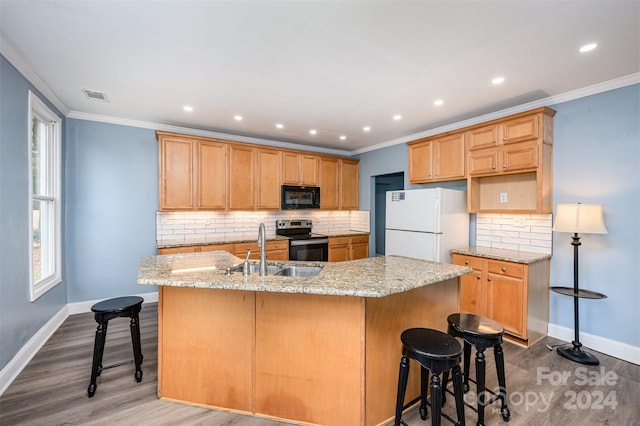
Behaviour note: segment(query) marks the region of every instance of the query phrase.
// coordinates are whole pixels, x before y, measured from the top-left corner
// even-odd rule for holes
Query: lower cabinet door
[[[524,297],[524,283],[522,279],[492,274],[488,274],[488,279],[490,290],[491,307],[489,316],[494,320],[500,322],[506,331],[521,338],[525,338],[523,303]]]

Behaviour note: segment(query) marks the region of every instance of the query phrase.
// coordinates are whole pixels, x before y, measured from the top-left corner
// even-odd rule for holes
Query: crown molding
[[[524,104],[465,120],[417,133],[405,136],[371,146],[352,151],[348,154],[352,156],[396,145],[466,127],[518,113],[545,106],[551,106],[600,93],[640,83],[640,73],[635,73],[582,88],[560,94],[551,96]]]
[[[65,116],[69,113],[69,109],[47,85],[23,58],[15,47],[4,33],[0,30],[0,53],[52,104]]]

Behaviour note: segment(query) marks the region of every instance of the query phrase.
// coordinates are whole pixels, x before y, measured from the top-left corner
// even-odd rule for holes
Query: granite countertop
[[[223,237],[197,238],[178,241],[167,241],[157,244],[157,248],[168,248],[177,247],[196,246],[222,244],[229,244],[238,243],[255,242],[258,238],[249,238],[241,236],[232,237]],[[362,235],[369,235],[368,232],[348,230],[342,230],[338,231],[320,232],[320,234],[329,236],[330,237],[351,236]],[[288,241],[289,237],[278,235],[267,235],[267,241]]]
[[[157,248],[170,248],[174,247],[197,246],[207,245],[240,243],[253,242],[257,242],[257,237],[251,238],[240,236],[232,237],[230,237],[197,238],[178,241],[167,241],[157,244]],[[267,236],[267,241],[287,241],[290,239],[285,236],[275,235]]]
[[[467,248],[453,249],[449,251],[452,253],[481,257],[491,259],[500,260],[524,264],[528,264],[551,258],[550,254],[530,252],[516,250],[500,249],[485,247],[465,247]]]
[[[237,290],[368,297],[382,297],[410,290],[461,276],[473,272],[472,268],[395,256],[376,257],[344,262],[322,262],[278,261],[266,262],[270,265],[322,265],[323,269],[318,275],[311,277],[290,277],[269,275],[261,278],[257,273],[245,277],[240,271],[227,276],[224,269],[243,263],[241,259],[225,251],[153,256],[142,258],[137,280],[137,284]]]
[[[356,236],[363,235],[369,235],[369,232],[350,230],[339,230],[341,231],[336,231],[320,232],[320,234],[329,236],[330,237]]]

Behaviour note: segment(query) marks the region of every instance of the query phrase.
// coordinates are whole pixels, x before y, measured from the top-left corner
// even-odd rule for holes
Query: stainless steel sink
[[[267,274],[272,275],[278,272],[282,267],[277,265],[267,265]],[[255,274],[259,273],[259,263],[253,263],[249,262],[249,274]],[[231,268],[230,272],[235,273],[243,273],[243,264],[239,264]]]
[[[273,275],[283,276],[304,277],[308,277],[318,275],[322,270],[322,266],[301,266],[298,265],[294,266],[284,266]]]

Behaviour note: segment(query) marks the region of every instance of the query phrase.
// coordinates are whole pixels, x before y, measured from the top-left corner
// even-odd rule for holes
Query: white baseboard
[[[580,342],[586,347],[594,350],[625,361],[640,365],[640,347],[635,346],[588,333],[580,332]],[[549,323],[548,328],[548,335],[555,338],[565,341],[570,342],[574,340],[574,329]]]
[[[68,316],[68,305],[65,305],[28,341],[12,359],[0,372],[0,394],[1,396],[4,392],[37,353],[39,350],[62,324]]]
[[[105,298],[98,299],[89,301],[77,302],[67,304],[69,311],[69,315],[91,312],[91,308],[94,304],[106,299]],[[137,294],[132,296],[139,296],[143,298],[145,303],[152,303],[158,301],[158,292],[148,292],[150,293]]]
[[[17,377],[41,348],[70,315],[90,312],[92,305],[104,299],[100,299],[92,301],[69,303],[62,308],[27,342],[13,358],[0,372],[0,395],[2,395],[10,385]],[[137,295],[144,298],[144,303],[152,303],[158,301],[158,292],[152,292]]]

